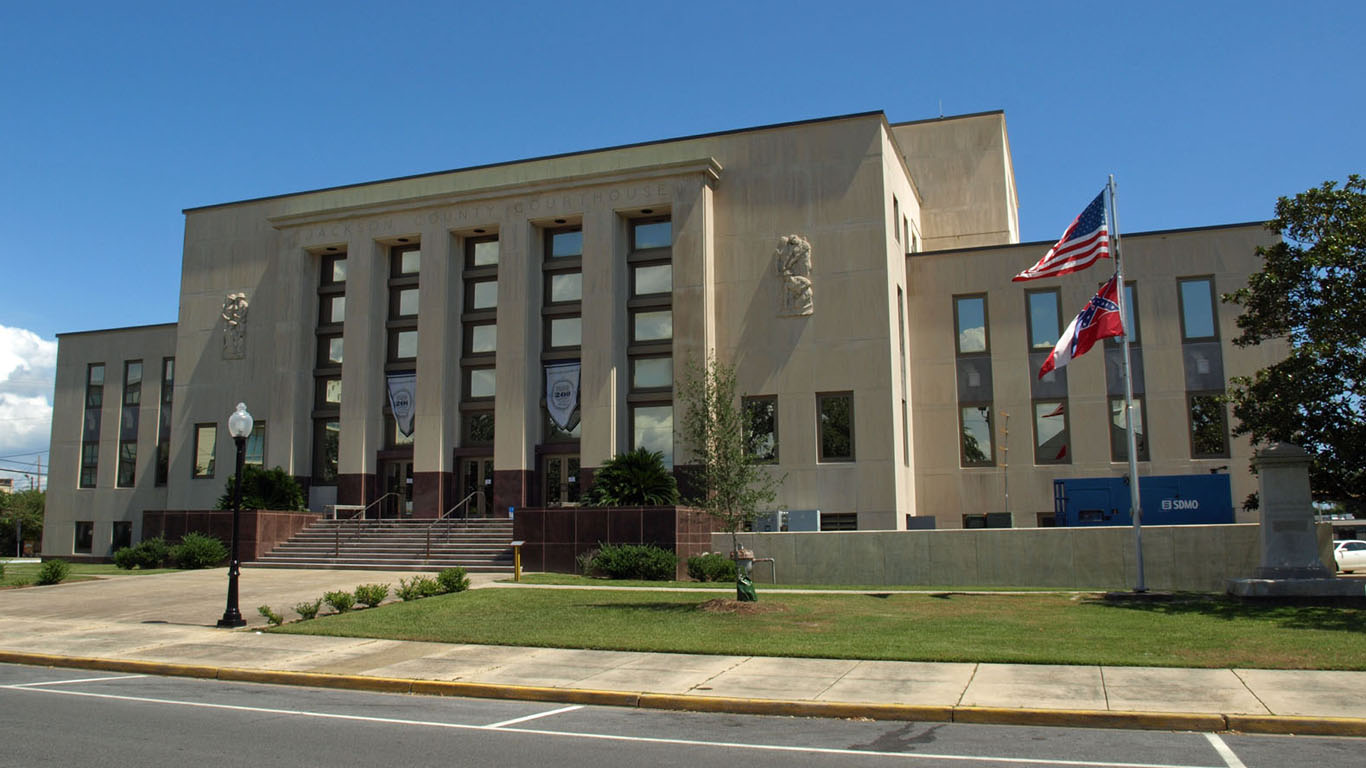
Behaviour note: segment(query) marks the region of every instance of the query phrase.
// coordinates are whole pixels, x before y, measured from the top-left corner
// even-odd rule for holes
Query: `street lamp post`
[[[216,623],[219,628],[235,628],[245,626],[246,622],[242,617],[239,609],[238,584],[240,570],[239,551],[240,510],[242,490],[241,486],[244,463],[246,440],[251,433],[253,425],[253,420],[244,403],[238,403],[234,412],[228,419],[228,432],[234,439],[236,450],[236,462],[234,479],[231,554],[226,608],[222,618]]]

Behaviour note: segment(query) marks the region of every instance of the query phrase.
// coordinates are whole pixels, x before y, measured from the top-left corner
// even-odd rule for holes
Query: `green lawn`
[[[616,588],[677,588],[695,590],[712,590],[733,595],[735,588],[734,582],[658,581],[608,579],[558,573],[522,574],[521,583],[533,585],[598,586]],[[772,584],[756,571],[754,582],[760,592],[769,589],[798,590],[836,590],[866,592],[922,591],[945,592],[979,592],[983,591],[1026,592],[1069,591],[1030,587],[954,587],[931,585],[818,585],[802,584]],[[512,583],[512,577],[498,581]]]
[[[604,591],[590,590],[482,589],[289,624],[273,632],[445,642],[673,652],[906,660],[1212,667],[1366,669],[1366,607],[1272,606],[1197,595],[1167,602],[1107,602],[1098,596],[1018,594],[872,595],[760,594],[761,605],[781,609],[752,615],[710,613],[699,609],[701,602],[717,597],[714,592],[666,593],[637,590]]]
[[[121,570],[111,563],[70,563],[70,575],[62,583],[87,580],[118,575],[143,575],[172,572],[177,569]],[[35,583],[41,563],[6,563],[4,567],[4,575],[0,580],[0,588],[6,588],[30,586]]]

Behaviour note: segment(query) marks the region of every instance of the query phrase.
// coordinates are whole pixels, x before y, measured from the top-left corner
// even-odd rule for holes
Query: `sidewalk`
[[[407,573],[249,569],[243,572],[240,604],[249,628],[230,632],[213,626],[224,610],[226,579],[224,568],[0,591],[0,661],[427,694],[475,696],[712,711],[911,720],[1239,731],[1366,736],[1366,672],[1200,669],[903,662],[692,655],[467,645],[269,634],[256,631],[265,622],[254,609],[263,602],[279,610],[333,589],[352,589],[357,583],[395,582]],[[495,577],[481,576],[475,586],[487,586]]]

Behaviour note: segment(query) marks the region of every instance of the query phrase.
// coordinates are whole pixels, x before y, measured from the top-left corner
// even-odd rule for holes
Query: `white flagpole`
[[[1132,388],[1129,317],[1126,308],[1126,295],[1120,248],[1120,236],[1116,200],[1116,188],[1113,173],[1109,177],[1110,214],[1113,225],[1111,231],[1117,288],[1117,295],[1121,320],[1124,327],[1123,342],[1123,378],[1124,384],[1126,433],[1131,512],[1135,536],[1137,571],[1137,583],[1134,591],[1140,593],[1146,592],[1141,524],[1141,512],[1136,453],[1136,438],[1133,415],[1134,409]]]

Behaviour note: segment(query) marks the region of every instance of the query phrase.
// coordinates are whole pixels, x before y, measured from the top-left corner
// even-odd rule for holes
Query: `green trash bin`
[[[737,577],[737,601],[742,602],[757,602],[757,595],[752,580],[747,576],[742,574]]]

